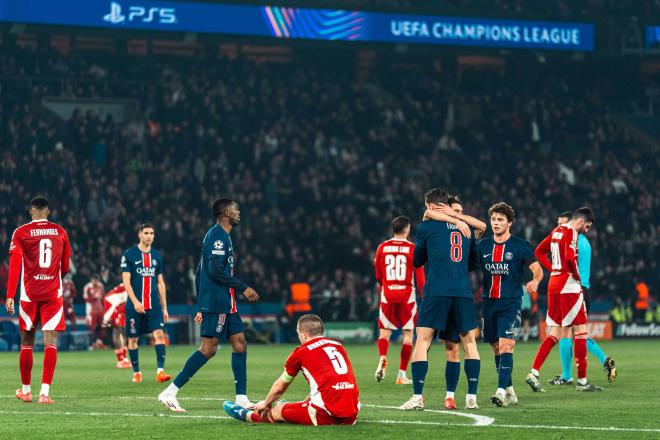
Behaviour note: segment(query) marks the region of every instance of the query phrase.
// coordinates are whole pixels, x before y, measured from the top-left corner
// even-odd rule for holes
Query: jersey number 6
[[[39,241],[39,266],[42,268],[49,268],[51,264],[52,260],[52,241],[46,238]]]

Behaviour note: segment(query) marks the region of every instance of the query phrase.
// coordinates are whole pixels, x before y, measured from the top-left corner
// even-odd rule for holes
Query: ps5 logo
[[[146,7],[140,6],[128,6],[128,15],[122,14],[122,6],[116,2],[112,2],[110,6],[110,12],[103,17],[103,20],[112,24],[121,24],[127,22],[139,21],[145,23],[157,22],[164,24],[171,24],[176,22],[175,8]]]

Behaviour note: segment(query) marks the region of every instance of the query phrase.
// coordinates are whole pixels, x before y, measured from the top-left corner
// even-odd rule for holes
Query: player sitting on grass
[[[258,402],[253,411],[229,400],[224,403],[224,410],[235,419],[252,423],[271,423],[284,422],[305,425],[350,425],[355,424],[360,407],[359,394],[352,367],[342,343],[324,337],[323,321],[316,315],[308,314],[299,318],[296,329],[301,345],[294,350],[287,360],[282,374],[273,384],[265,400]],[[286,391],[295,377],[301,370],[310,385],[310,394],[303,402],[279,402],[272,406]]]

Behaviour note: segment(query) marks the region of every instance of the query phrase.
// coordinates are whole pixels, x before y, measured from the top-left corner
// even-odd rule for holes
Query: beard
[[[239,225],[240,222],[240,218],[236,218],[234,219],[230,219],[230,223],[232,226],[236,226]]]

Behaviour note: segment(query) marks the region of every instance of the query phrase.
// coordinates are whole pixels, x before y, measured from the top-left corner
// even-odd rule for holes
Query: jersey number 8
[[[450,254],[451,260],[455,262],[462,262],[462,235],[458,232],[455,231],[450,233],[450,241],[451,245]]]

